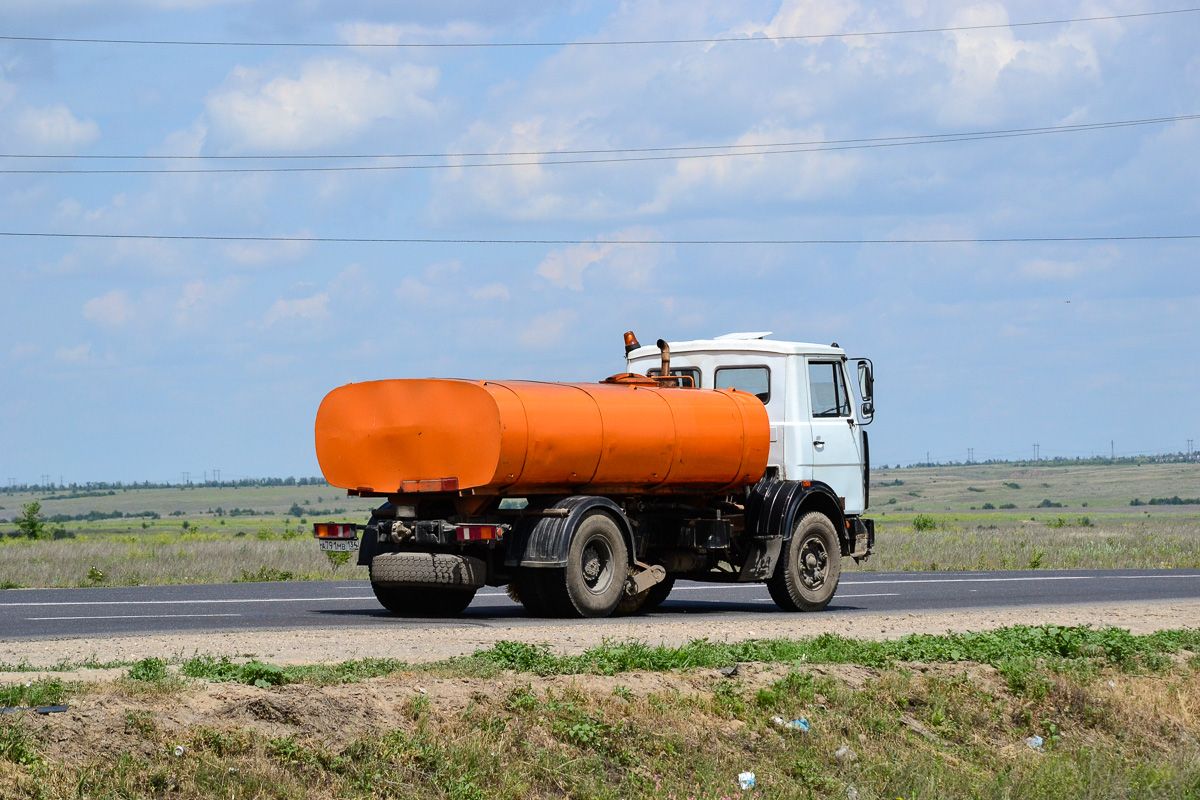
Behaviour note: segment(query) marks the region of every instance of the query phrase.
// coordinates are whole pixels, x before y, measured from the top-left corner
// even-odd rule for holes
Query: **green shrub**
[[[932,516],[925,514],[919,514],[913,519],[912,526],[915,531],[925,532],[934,530],[937,526],[936,520]]]
[[[155,682],[163,680],[167,675],[167,666],[165,660],[157,657],[148,657],[136,663],[127,670],[127,677],[132,680],[146,682]]]

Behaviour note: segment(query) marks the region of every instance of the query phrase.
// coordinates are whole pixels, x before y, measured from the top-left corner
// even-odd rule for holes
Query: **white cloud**
[[[89,362],[91,358],[91,343],[85,343],[72,348],[62,347],[57,349],[55,353],[55,358],[62,362],[70,364],[84,364]]]
[[[520,336],[521,343],[530,348],[550,348],[558,346],[569,326],[573,324],[578,316],[576,312],[566,309],[562,309],[535,316],[524,329]]]
[[[687,204],[716,193],[727,199],[731,196],[800,199],[832,195],[846,190],[858,177],[861,159],[858,155],[825,152],[821,153],[791,153],[780,155],[744,155],[726,158],[702,158],[678,161],[673,172],[660,181],[655,198],[640,208],[645,213],[664,213],[681,204]],[[739,136],[735,143],[739,145],[760,145],[776,143],[818,143],[827,139],[822,126],[798,129],[765,123]]]
[[[490,35],[487,29],[472,23],[458,21],[437,27],[408,24],[378,24],[359,22],[338,24],[337,29],[339,38],[344,42],[352,44],[376,45],[392,45],[403,42],[417,42],[426,43],[485,41]]]
[[[809,0],[784,0],[772,20],[766,24],[747,23],[734,29],[739,33],[772,37],[798,36],[839,33],[843,31],[849,18],[859,11],[858,4],[853,2],[822,3]],[[811,44],[818,44],[823,40],[817,39],[799,40]]]
[[[583,291],[583,274],[590,269],[607,272],[620,284],[628,288],[644,287],[662,256],[662,246],[624,243],[630,240],[654,239],[656,232],[649,229],[631,228],[603,237],[595,243],[575,245],[548,253],[535,272],[557,287]]]
[[[471,291],[471,297],[482,302],[505,301],[510,299],[511,293],[507,286],[497,283],[491,283],[475,289]]]
[[[435,107],[425,96],[438,84],[438,72],[434,68],[398,63],[383,73],[364,64],[345,60],[324,59],[306,62],[297,77],[275,76],[243,67],[235,69],[225,87],[211,94],[205,104],[217,139],[228,142],[234,147],[280,150],[311,148],[351,139],[377,120],[431,116]]]
[[[282,321],[296,318],[314,320],[320,320],[329,317],[330,313],[328,309],[329,297],[328,293],[322,292],[310,297],[289,300],[285,299],[278,299],[268,311],[263,320],[263,325],[270,326]]]
[[[226,305],[237,295],[241,288],[241,282],[234,277],[218,283],[212,283],[199,279],[190,282],[184,286],[181,296],[175,305],[174,322],[181,327],[194,327],[202,325],[212,311]]]
[[[41,347],[34,343],[18,343],[13,346],[10,351],[11,357],[15,360],[21,360],[35,356],[41,352]]]
[[[275,262],[290,262],[298,260],[307,255],[311,248],[310,242],[288,241],[284,242],[252,242],[231,244],[225,248],[226,254],[231,261],[246,266],[259,266]],[[309,235],[306,231],[299,234],[299,236]]]
[[[99,127],[94,120],[78,120],[65,105],[59,104],[54,106],[43,108],[26,108],[17,114],[15,120],[15,133],[24,141],[34,147],[45,150],[69,151],[93,143],[100,135]]]
[[[124,325],[135,317],[136,313],[134,306],[126,292],[119,290],[113,290],[104,295],[90,299],[83,305],[83,315],[85,319],[116,327]]]
[[[448,281],[462,270],[462,263],[456,259],[437,263],[427,267],[419,278],[414,276],[404,276],[395,292],[397,299],[405,303],[421,303],[434,302],[440,304],[460,290],[458,285],[450,285]]]
[[[1079,78],[1096,78],[1100,72],[1100,63],[1092,37],[1107,32],[1102,28],[1072,26],[1064,28],[1052,39],[1018,39],[1011,27],[958,31],[944,33],[948,46],[942,51],[942,59],[950,71],[947,82],[941,89],[941,120],[948,123],[1000,119],[1008,108],[1008,97],[1024,97],[1031,93],[1051,95],[1057,84]],[[1000,3],[984,3],[959,8],[949,21],[948,26],[963,27],[1009,24],[1008,10]]]
[[[1052,280],[1064,280],[1077,277],[1084,272],[1084,265],[1077,261],[1062,261],[1040,258],[1025,263],[1021,269],[1022,273],[1029,277]]]

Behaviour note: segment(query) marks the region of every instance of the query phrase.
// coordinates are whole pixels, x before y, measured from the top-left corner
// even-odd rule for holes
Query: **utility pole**
[[[219,484],[220,482],[220,469],[213,469],[214,477],[214,481]]]
[[[1195,440],[1189,438],[1187,441],[1187,456],[1190,460],[1193,450],[1193,441]]]
[[[929,451],[927,451],[926,462],[926,466],[930,466],[931,464]]]
[[[1115,460],[1115,453],[1114,440],[1110,440],[1110,460]]]
[[[1040,460],[1039,451],[1040,444],[1034,442],[1033,447],[1033,453],[1035,462]]]
[[[968,454],[967,459],[967,464],[973,463],[974,458],[973,457],[973,448],[969,447],[967,449]]]
[[[190,472],[184,471],[182,474],[183,485],[184,483],[186,485],[190,483]]]

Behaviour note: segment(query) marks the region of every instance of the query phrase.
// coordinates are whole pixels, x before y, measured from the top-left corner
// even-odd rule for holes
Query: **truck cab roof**
[[[787,355],[812,355],[845,357],[845,351],[840,347],[811,343],[778,341],[766,339],[770,332],[727,333],[713,338],[675,342],[669,342],[672,354],[703,352],[751,352]],[[632,360],[654,356],[659,353],[658,347],[650,345],[638,348],[628,353],[628,359]]]

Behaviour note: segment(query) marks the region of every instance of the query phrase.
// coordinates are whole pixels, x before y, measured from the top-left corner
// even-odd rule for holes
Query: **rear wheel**
[[[775,574],[766,582],[771,596],[780,608],[790,611],[819,611],[826,607],[835,593],[840,576],[841,551],[836,529],[832,521],[821,512],[811,512],[804,515],[796,526],[790,540],[785,542]]]
[[[536,617],[542,617],[553,616],[549,605],[543,600],[541,590],[539,575],[544,570],[530,569],[526,568],[519,571],[513,581],[509,585],[510,597],[520,602],[529,614]],[[553,570],[556,574],[561,571]]]
[[[570,543],[565,569],[538,570],[536,574],[541,601],[546,604],[548,613],[557,616],[603,617],[610,615],[621,601],[628,569],[628,551],[621,531],[614,519],[602,512],[594,512],[582,520],[575,530]]]
[[[458,615],[467,608],[472,601],[475,594],[475,589],[466,590],[383,586],[372,583],[372,590],[382,606],[394,614],[412,617],[441,617]]]

